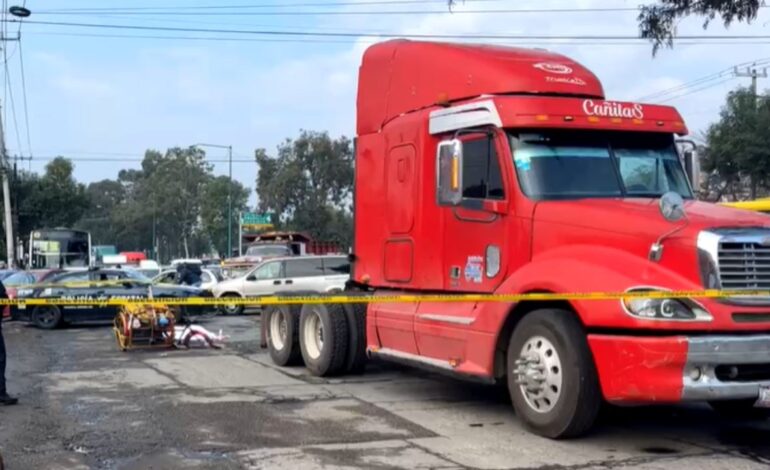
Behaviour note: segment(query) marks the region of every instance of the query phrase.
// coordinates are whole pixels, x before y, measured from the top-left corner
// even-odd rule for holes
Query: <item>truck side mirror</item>
[[[687,176],[693,189],[696,190],[698,189],[699,177],[700,169],[698,164],[697,155],[693,150],[687,150],[683,152],[684,165]]]
[[[437,153],[437,201],[439,205],[449,205],[454,206],[459,205],[462,200],[462,167],[463,149],[462,142],[457,139],[447,141],[443,141],[438,144]]]

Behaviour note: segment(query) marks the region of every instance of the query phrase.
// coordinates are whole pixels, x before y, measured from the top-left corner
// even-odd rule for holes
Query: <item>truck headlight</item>
[[[673,321],[711,321],[713,316],[701,305],[697,302],[691,299],[647,298],[635,297],[637,298],[626,298],[621,301],[624,311],[635,318],[652,320]],[[626,292],[662,292],[662,289],[631,289]]]

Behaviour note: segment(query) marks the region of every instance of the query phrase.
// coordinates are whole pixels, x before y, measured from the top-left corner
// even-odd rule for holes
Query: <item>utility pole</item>
[[[737,66],[734,71],[734,76],[741,78],[751,78],[751,90],[752,94],[756,102],[758,95],[757,84],[758,78],[768,78],[768,73],[767,68],[763,68],[761,71],[754,67],[747,67],[743,70],[740,70]]]
[[[13,235],[13,222],[10,197],[10,167],[4,137],[4,129],[2,119],[2,113],[0,108],[0,170],[2,173],[2,185],[4,205],[4,216],[6,239],[6,249],[7,263],[9,268],[14,268],[17,266],[15,252],[15,239]],[[22,6],[11,6],[8,10],[9,14],[21,19],[29,17],[31,13],[28,9]],[[2,35],[0,40],[3,44],[9,41],[20,41],[20,36],[13,38],[9,38]]]
[[[767,78],[768,76],[767,68],[763,68],[760,72],[754,65],[741,70],[736,66],[734,70],[734,76],[741,78],[751,78],[751,87],[750,87],[755,108],[758,114],[759,109],[759,105],[757,85],[758,78]],[[755,176],[750,174],[749,176],[750,180],[750,196],[751,200],[756,199],[757,193],[757,182]]]
[[[15,256],[15,246],[13,234],[13,226],[10,196],[10,185],[9,180],[10,166],[8,160],[4,136],[4,129],[2,119],[2,110],[0,107],[0,159],[3,161],[0,163],[2,174],[2,183],[4,210],[4,217],[6,240],[6,250],[7,264],[10,269],[16,267]]]
[[[231,258],[233,254],[232,237],[232,185],[232,147],[230,144],[228,147],[229,177],[228,192],[228,221],[227,225],[228,231],[228,251],[227,258]]]

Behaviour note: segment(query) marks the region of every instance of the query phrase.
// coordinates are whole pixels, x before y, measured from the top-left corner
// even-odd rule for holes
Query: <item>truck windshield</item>
[[[692,193],[682,167],[671,135],[663,134],[620,132],[597,132],[551,130],[509,133],[517,176],[523,192],[532,199],[561,199],[595,197],[658,197],[669,191],[677,192],[684,198],[692,198]]]

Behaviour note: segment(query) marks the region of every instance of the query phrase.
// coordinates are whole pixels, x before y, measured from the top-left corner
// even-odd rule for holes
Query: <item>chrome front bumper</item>
[[[764,371],[766,366],[770,370],[770,335],[754,335],[750,336],[723,336],[689,337],[687,359],[683,373],[682,400],[691,401],[759,398],[760,387],[770,387],[770,375],[763,373],[759,374],[761,378],[753,380],[739,372],[747,366],[759,366]],[[733,374],[724,371],[738,372]]]

